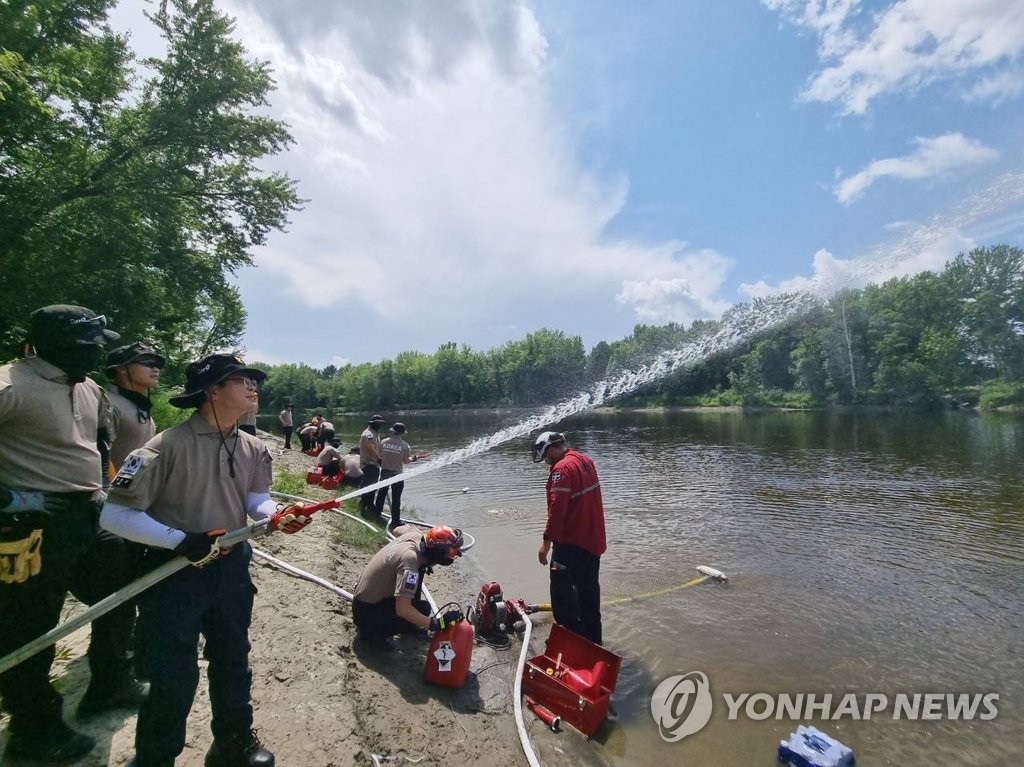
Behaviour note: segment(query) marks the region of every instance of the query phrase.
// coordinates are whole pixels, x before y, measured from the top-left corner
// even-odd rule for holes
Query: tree
[[[251,261],[250,248],[263,243],[271,230],[285,227],[288,213],[300,207],[293,182],[284,175],[260,172],[256,162],[287,147],[291,140],[284,124],[251,112],[265,105],[273,83],[265,63],[246,60],[243,45],[233,40],[234,22],[214,9],[213,0],[165,0],[150,17],[168,44],[165,58],[143,62],[155,73],[135,89],[133,63],[125,42],[103,24],[110,1],[0,4],[0,228],[0,294],[0,341],[17,342],[29,311],[47,303],[80,303],[109,316],[112,325],[127,338],[148,338],[174,359],[190,358],[238,343],[246,315],[229,275]]]
[[[961,311],[960,323],[957,329],[973,358],[998,369],[1005,378],[1020,380],[1024,375],[1024,249],[1001,245],[973,250],[967,255],[960,254],[949,266],[948,276]]]

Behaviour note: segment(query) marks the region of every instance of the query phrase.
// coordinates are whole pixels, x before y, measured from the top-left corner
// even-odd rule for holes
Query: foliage
[[[1024,404],[1024,381],[1011,382],[1003,380],[990,381],[982,387],[979,404],[982,408],[996,408]]]
[[[62,302],[82,304],[101,312],[126,339],[148,339],[173,359],[167,373],[180,375],[181,362],[237,343],[246,315],[229,275],[251,262],[250,249],[265,242],[270,230],[284,228],[288,213],[299,207],[292,180],[258,169],[261,159],[284,150],[291,140],[283,124],[259,114],[273,85],[266,63],[247,60],[243,46],[234,40],[234,21],[215,10],[213,0],[165,0],[149,16],[166,43],[166,54],[138,69],[125,39],[113,33],[105,22],[112,0],[44,0],[36,3],[0,3],[0,291],[0,342],[11,346],[23,338],[26,316],[38,306]]]
[[[182,409],[172,406],[168,400],[170,395],[162,391],[156,391],[151,394],[152,408],[152,417],[158,432],[187,421],[194,411],[190,408]]]

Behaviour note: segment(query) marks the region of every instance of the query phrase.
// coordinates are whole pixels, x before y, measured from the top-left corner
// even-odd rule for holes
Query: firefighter
[[[539,563],[550,568],[550,592],[554,621],[599,645],[602,640],[599,573],[600,558],[607,548],[603,505],[600,484],[594,463],[589,457],[569,447],[564,434],[548,431],[538,435],[532,448],[534,462],[544,461],[551,467],[546,485],[547,503],[547,520],[538,554]]]
[[[105,345],[120,338],[106,327],[106,317],[81,306],[60,304],[44,307],[32,313],[25,358],[0,367],[0,646],[1,657],[57,626],[68,590],[90,605],[124,585],[122,572],[97,544],[97,525],[103,481],[100,429],[106,429],[110,407],[102,389],[86,375],[98,367]],[[77,759],[93,749],[95,740],[70,728],[63,719],[63,699],[48,679],[55,652],[51,645],[0,676],[0,693],[10,717],[6,758],[55,763]],[[87,714],[114,707],[138,705],[147,690],[131,676],[123,624],[106,616],[93,622],[88,653],[91,678],[86,694],[91,702]]]
[[[262,440],[238,430],[235,421],[256,402],[259,382],[265,378],[265,372],[248,367],[234,355],[214,354],[187,366],[185,391],[168,400],[177,408],[198,408],[186,422],[162,432],[127,458],[114,480],[100,522],[119,536],[147,545],[147,560],[154,565],[184,555],[195,565],[176,572],[141,594],[140,621],[146,631],[136,640],[144,649],[153,690],[141,708],[136,726],[135,767],[170,767],[184,748],[187,718],[199,682],[198,649],[200,634],[205,638],[204,655],[208,663],[214,741],[204,763],[211,767],[273,767],[274,755],[261,744],[252,728],[251,671],[248,664],[249,630],[255,590],[249,572],[251,548],[246,541],[222,551],[216,538],[225,531],[243,527],[247,515],[255,520],[271,517],[271,528],[295,533],[311,521],[296,503],[280,509],[270,498],[271,457]]]
[[[449,566],[460,556],[463,539],[461,531],[445,526],[433,526],[424,533],[405,524],[394,531],[397,538],[379,550],[364,568],[353,591],[352,607],[358,642],[369,649],[393,650],[390,638],[396,634],[422,635],[442,629],[450,622],[462,620],[464,616],[460,610],[450,610],[439,617],[431,617],[429,605],[421,596],[424,576],[436,565]]]

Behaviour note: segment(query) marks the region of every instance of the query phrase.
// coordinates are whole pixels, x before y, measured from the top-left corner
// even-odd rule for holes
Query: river
[[[776,746],[800,723],[813,724],[853,748],[861,765],[1009,765],[1024,761],[1024,469],[1024,419],[994,413],[897,411],[811,412],[586,412],[557,426],[599,466],[610,546],[601,563],[604,598],[642,595],[689,581],[702,563],[723,570],[731,579],[608,607],[604,614],[605,643],[625,658],[614,702],[619,718],[587,744],[572,731],[554,737],[573,738],[573,752],[589,763],[616,765],[773,765]],[[545,465],[530,463],[529,440],[522,439],[413,478],[405,487],[404,506],[424,518],[463,527],[475,534],[478,544],[460,565],[502,585],[505,595],[547,602],[546,570],[535,560],[544,520]],[[678,742],[665,743],[651,714],[651,695],[661,679],[700,670],[709,679],[714,708],[709,725]],[[509,411],[402,415],[414,452],[442,453],[516,422]],[[894,719],[896,695],[997,693],[995,719],[951,720],[943,708],[937,720]],[[761,717],[779,694],[833,696],[832,713],[849,692],[861,703],[859,720],[849,710],[838,719]],[[346,446],[354,443],[365,419],[335,419]],[[731,718],[728,701],[761,693],[760,704]],[[886,706],[863,719],[866,695],[885,696]]]

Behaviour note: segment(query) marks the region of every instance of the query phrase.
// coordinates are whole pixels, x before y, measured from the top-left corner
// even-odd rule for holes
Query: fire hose
[[[145,575],[101,600],[80,614],[59,625],[0,659],[0,673],[4,673],[33,655],[48,647],[141,593],[153,585],[191,564],[188,558],[179,556],[161,565]],[[268,518],[237,529],[220,536],[216,541],[225,548],[250,539],[262,537],[271,534],[270,519]],[[335,508],[340,504],[335,498],[306,506],[303,510],[306,516],[325,509]]]

